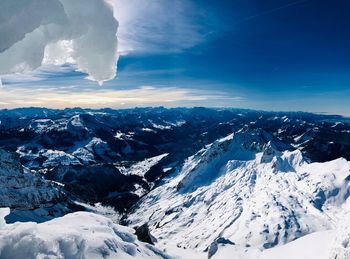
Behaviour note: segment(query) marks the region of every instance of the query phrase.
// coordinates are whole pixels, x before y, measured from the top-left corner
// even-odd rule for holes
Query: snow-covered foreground
[[[349,188],[350,163],[345,158],[323,163],[307,163],[299,150],[291,151],[279,151],[279,143],[267,141],[260,135],[238,133],[216,141],[189,158],[179,173],[169,178],[167,182],[152,191],[141,200],[129,219],[131,224],[138,225],[148,223],[152,234],[158,239],[158,246],[164,248],[174,247],[189,249],[222,259],[221,251],[227,249],[231,252],[222,252],[232,258],[279,258],[290,250],[295,250],[293,258],[319,258],[316,251],[313,256],[309,249],[323,251],[327,250],[330,257],[335,248],[347,248],[342,239],[336,245],[331,242],[336,237],[341,239],[338,226],[343,220],[338,220],[339,216],[350,210],[345,205],[350,193]],[[340,252],[337,259],[341,258]]]
[[[287,244],[270,249],[261,251],[261,250],[255,248],[243,247],[232,245],[224,245],[226,244],[219,245],[217,252],[212,258],[215,259],[230,259],[234,258],[239,259],[316,259],[350,259],[350,223],[349,218],[350,210],[350,204],[349,201],[343,206],[333,230],[321,231],[309,234]]]
[[[0,223],[0,258],[5,259],[21,259],[56,258],[68,259],[85,258],[89,259],[100,258],[116,258],[120,259],[135,258],[171,258],[151,245],[137,241],[131,229],[113,223],[110,219],[93,213],[83,212],[77,212],[41,224],[33,223],[18,223],[6,225],[3,219]],[[4,207],[0,212],[1,220],[10,210]]]
[[[164,249],[176,257],[172,257],[167,255],[151,245],[137,241],[131,229],[114,224],[108,219],[94,213],[81,212],[72,214],[44,223],[18,223],[7,225],[4,220],[0,221],[0,258],[6,259],[39,258],[88,258],[116,258],[120,259],[135,258],[192,258],[204,259],[209,257],[206,253],[189,249],[185,250],[170,245]],[[217,259],[317,259],[350,259],[350,231],[347,213],[343,213],[336,230],[321,231],[307,235],[284,245],[261,251],[260,249],[224,243],[217,245],[217,252],[210,258]],[[1,220],[10,210],[4,207],[0,212]]]
[[[285,245],[274,248],[261,251],[255,248],[248,248],[237,246],[229,245],[223,246],[219,248],[217,253],[211,258],[216,259],[234,259],[232,258],[241,259],[299,259],[331,259],[330,254],[331,254],[333,239],[334,241],[334,233],[331,231],[324,231],[310,234],[304,237],[298,239]]]

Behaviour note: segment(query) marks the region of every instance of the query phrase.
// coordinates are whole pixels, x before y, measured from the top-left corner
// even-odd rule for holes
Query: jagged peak
[[[229,134],[228,136],[217,140],[199,151],[193,156],[188,159],[184,165],[182,171],[182,176],[177,186],[177,191],[183,192],[194,191],[199,187],[207,184],[211,182],[221,174],[221,168],[231,160],[253,160],[256,154],[243,145],[249,142],[243,141],[245,134]]]
[[[184,165],[182,171],[182,177],[177,186],[177,190],[184,192],[193,191],[201,186],[211,182],[221,175],[221,168],[231,160],[244,161],[253,160],[256,158],[256,154],[262,152],[258,163],[271,163],[271,170],[275,172],[291,172],[295,171],[295,167],[300,165],[304,160],[300,150],[291,151],[285,150],[286,146],[265,136],[263,131],[256,130],[254,135],[249,132],[244,132],[232,133],[223,138],[221,138],[208,145],[189,158]]]

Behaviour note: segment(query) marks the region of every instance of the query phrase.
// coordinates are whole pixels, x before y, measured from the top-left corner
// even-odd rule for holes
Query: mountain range
[[[132,258],[189,258],[278,258],[282,255],[289,258],[350,258],[350,226],[345,219],[350,211],[350,120],[344,117],[300,112],[271,112],[237,109],[181,108],[168,109],[160,107],[119,110],[107,109],[75,109],[55,110],[40,108],[0,110],[0,199],[4,221],[0,226],[0,258],[22,258],[13,248],[30,249],[28,244],[34,242],[39,248],[28,251],[29,258]]]

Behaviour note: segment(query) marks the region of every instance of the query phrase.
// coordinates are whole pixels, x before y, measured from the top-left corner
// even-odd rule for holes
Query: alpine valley
[[[350,259],[350,120],[344,117],[297,112],[270,112],[236,109],[184,108],[169,109],[160,107],[118,110],[106,109],[95,110],[78,108],[61,110],[38,108],[0,110],[0,258],[164,258],[301,259]]]

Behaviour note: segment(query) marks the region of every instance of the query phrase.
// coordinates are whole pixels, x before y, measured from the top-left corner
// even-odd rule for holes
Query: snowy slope
[[[188,159],[180,172],[171,178],[163,185],[153,190],[140,201],[129,218],[132,225],[140,225],[146,222],[150,225],[151,232],[159,241],[158,245],[165,247],[171,245],[215,254],[217,242],[232,243],[243,247],[247,246],[262,250],[285,244],[310,233],[334,228],[335,217],[349,195],[349,183],[350,163],[343,158],[324,163],[307,163],[299,150],[289,151],[281,151],[278,144],[262,134],[238,133],[216,141]]]
[[[118,258],[122,259],[133,258],[170,258],[159,250],[149,244],[138,242],[131,229],[114,224],[111,220],[93,213],[83,212],[70,214],[44,223],[17,223],[9,225],[4,224],[4,222],[0,223],[0,258],[5,259],[21,259],[25,258],[29,259],[46,258],[65,259],[72,258]],[[5,208],[0,210],[0,215],[3,216],[10,211]]]
[[[303,258],[308,259],[346,259],[350,258],[350,224],[349,217],[350,211],[349,200],[347,203],[343,205],[341,210],[335,219],[335,225],[332,230],[320,231],[309,234],[287,244],[270,249],[261,251],[255,248],[245,247],[229,244],[218,244],[218,250],[212,258],[215,259],[278,259],[282,258],[287,259]]]
[[[144,177],[145,175],[150,169],[152,167],[158,163],[164,158],[170,154],[165,153],[154,157],[148,158],[142,161],[138,162],[134,164],[129,168],[120,168],[121,172],[127,175],[137,175],[141,177]]]
[[[332,247],[330,251],[330,259],[334,258],[339,259],[346,259],[350,258],[350,203],[350,199],[348,199],[345,205],[342,206],[342,210],[338,213],[335,226],[333,230],[334,234],[335,232],[335,237],[332,241]]]
[[[280,258],[287,259],[331,259],[330,255],[335,234],[333,231],[322,231],[307,235],[284,245],[269,249],[261,251],[256,248],[245,247],[234,245],[224,245],[220,246],[217,252],[211,259],[282,259]]]

